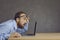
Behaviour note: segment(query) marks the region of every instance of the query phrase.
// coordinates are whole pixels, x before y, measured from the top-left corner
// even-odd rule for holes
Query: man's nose
[[[28,23],[27,22],[25,19],[24,24],[24,25]]]
[[[26,18],[25,23],[27,23],[27,19]]]

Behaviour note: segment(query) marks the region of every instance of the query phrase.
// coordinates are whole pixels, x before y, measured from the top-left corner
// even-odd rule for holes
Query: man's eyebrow
[[[28,16],[26,15],[21,15],[23,16],[19,16],[21,17]]]
[[[22,16],[28,16],[26,15],[19,15]]]

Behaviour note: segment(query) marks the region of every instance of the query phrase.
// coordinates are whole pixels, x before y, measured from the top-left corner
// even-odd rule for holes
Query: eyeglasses
[[[29,16],[24,15],[19,17],[20,18],[21,18],[29,22],[30,20]]]
[[[29,17],[25,15],[22,16],[20,16],[20,18],[27,19]]]

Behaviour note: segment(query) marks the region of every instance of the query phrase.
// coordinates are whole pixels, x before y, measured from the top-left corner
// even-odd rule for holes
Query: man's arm
[[[1,34],[0,35],[0,40],[5,40],[4,36]]]
[[[8,25],[4,24],[0,24],[0,31],[1,29],[0,34],[0,40],[4,40],[10,36],[10,29]]]

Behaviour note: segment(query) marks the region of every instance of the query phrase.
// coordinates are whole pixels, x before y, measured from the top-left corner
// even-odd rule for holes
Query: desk
[[[9,40],[60,40],[60,33],[36,33],[36,35],[34,36],[23,36],[19,38],[9,38]]]

